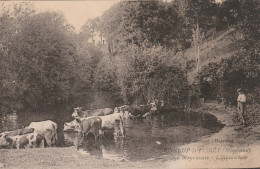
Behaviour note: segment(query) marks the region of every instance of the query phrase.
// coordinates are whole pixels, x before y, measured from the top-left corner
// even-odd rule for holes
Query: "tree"
[[[181,39],[180,33],[182,28],[181,26],[182,22],[179,17],[176,10],[171,6],[166,3],[159,1],[145,1],[143,2],[122,2],[118,3],[107,11],[101,16],[100,23],[100,29],[105,35],[108,40],[110,48],[112,48],[115,52],[120,48],[133,45],[151,47],[154,45],[160,45],[169,48],[176,48],[178,43],[183,43]]]
[[[87,91],[91,88],[90,78],[82,66],[85,60],[79,57],[77,52],[78,46],[78,40],[71,25],[70,26],[61,14],[53,12],[48,12],[35,14],[31,8],[23,7],[24,3],[17,3],[18,7],[13,10],[13,12],[5,11],[1,17],[0,35],[2,36],[1,41],[1,47],[0,52],[3,57],[1,57],[1,71],[5,74],[1,74],[0,89],[2,94],[0,98],[1,102],[0,106],[3,112],[10,112],[12,109],[22,111],[37,111],[41,110],[43,113],[45,108],[57,108],[61,105],[68,102],[84,102],[80,98],[87,95]]]
[[[127,48],[119,54],[116,58],[117,67],[116,72],[118,86],[120,86],[121,92],[125,102],[130,103],[136,102],[140,103],[144,103],[148,101],[148,100],[161,99],[170,104],[171,105],[182,105],[182,104],[187,96],[186,89],[187,85],[187,81],[185,76],[185,72],[180,68],[176,62],[172,57],[170,52],[166,52],[163,48],[158,47],[148,48],[143,49],[143,48],[135,46],[134,48],[132,47]]]
[[[1,63],[0,70],[1,74],[0,75],[0,89],[1,93],[0,102],[0,107],[1,113],[11,112],[14,110],[20,109],[23,107],[21,99],[22,92],[28,88],[24,83],[20,83],[19,78],[19,74],[18,65],[23,62],[24,58],[18,58],[17,55],[19,48],[20,48],[18,44],[19,34],[21,31],[21,24],[24,22],[25,16],[31,17],[30,16],[34,15],[34,10],[31,9],[30,3],[25,2],[23,3],[16,4],[13,6],[13,10],[6,8],[6,3],[1,3],[0,9],[2,13],[0,17],[1,24],[0,25],[0,65]]]

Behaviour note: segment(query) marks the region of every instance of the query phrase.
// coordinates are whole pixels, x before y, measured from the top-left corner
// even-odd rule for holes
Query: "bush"
[[[171,53],[166,51],[162,48],[159,47],[149,48],[132,47],[126,49],[120,54],[117,57],[118,68],[116,72],[118,80],[118,84],[121,89],[121,93],[125,101],[131,103],[135,101],[141,103],[147,102],[149,100],[160,99],[171,105],[182,105],[188,94],[187,89],[187,85],[188,85],[185,73],[171,54]]]

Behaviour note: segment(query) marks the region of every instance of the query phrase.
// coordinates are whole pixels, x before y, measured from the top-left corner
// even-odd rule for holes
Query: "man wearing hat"
[[[238,104],[238,108],[237,106],[240,116],[241,114],[242,121],[242,125],[246,126],[247,124],[246,117],[247,119],[245,111],[246,103],[246,97],[242,89],[240,88],[237,90],[238,94],[238,98],[237,100]]]

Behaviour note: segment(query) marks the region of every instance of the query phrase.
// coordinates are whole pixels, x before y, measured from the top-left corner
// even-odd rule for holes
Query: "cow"
[[[25,134],[23,135],[7,136],[6,139],[8,147],[13,148],[18,148],[16,149],[25,148],[43,147],[44,147],[44,135],[41,133],[34,132],[34,133]]]
[[[125,105],[120,107],[123,112],[129,112],[130,117],[134,118],[143,117],[147,117],[153,114],[156,114],[158,110],[157,108],[157,104],[154,102],[148,102],[148,104],[144,105],[135,105],[137,104],[131,105]]]
[[[12,131],[11,131],[6,135],[9,136],[24,135],[24,134],[33,133],[34,132],[34,128],[21,128],[23,129],[19,129]]]
[[[124,106],[119,106],[121,107],[117,107],[114,109],[114,113],[117,112],[121,114],[121,117],[123,117],[123,119],[128,119],[133,116],[127,111],[124,111]]]
[[[76,119],[72,120],[74,121],[69,122],[65,122],[64,124],[63,131],[66,132],[71,130],[74,131],[78,131],[79,127],[79,125]]]
[[[130,117],[135,118],[142,117],[140,116],[144,114],[143,111],[144,108],[142,106],[138,105],[124,105],[120,107],[123,112],[126,113],[124,112],[129,112]]]
[[[35,122],[31,122],[29,126],[25,128],[33,128],[35,132],[42,133],[43,133],[45,139],[47,144],[47,146],[51,146],[55,145],[58,140],[57,135],[57,124],[54,122],[50,120],[46,120],[46,121]]]
[[[101,128],[101,124],[102,122],[100,118],[96,116],[92,117],[82,118],[75,118],[78,124],[78,133],[76,145],[78,149],[79,142],[81,139],[81,143],[85,137],[90,131],[91,130],[94,135],[95,139],[95,141],[96,143],[99,135],[99,132]]]
[[[113,113],[113,109],[109,108],[100,109],[92,110],[87,110],[83,111],[82,108],[83,107],[76,107],[78,108],[74,108],[74,113],[73,111],[72,117],[75,117],[76,113],[80,118],[83,118],[93,116],[103,116],[108,115]]]
[[[100,116],[100,118],[102,121],[101,130],[101,134],[104,134],[103,130],[109,130],[113,129],[114,131],[114,138],[117,138],[119,136],[124,136],[124,129],[122,116],[117,110],[115,113],[105,116]]]
[[[12,131],[6,131],[0,134],[0,147],[7,147],[8,142],[6,140],[7,137],[10,136],[25,135],[23,134],[33,133],[34,131],[34,129],[32,128],[25,129],[25,128],[23,129],[19,129]]]

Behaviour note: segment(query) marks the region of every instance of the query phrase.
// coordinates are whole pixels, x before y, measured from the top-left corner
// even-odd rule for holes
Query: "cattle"
[[[44,135],[40,133],[34,132],[36,133],[31,133],[22,135],[8,136],[6,138],[7,143],[8,147],[12,148],[16,148],[18,149],[22,148],[26,148],[43,147],[44,145]]]
[[[100,116],[100,119],[102,120],[101,131],[102,135],[104,130],[109,130],[113,129],[114,131],[114,137],[117,138],[119,136],[124,136],[124,131],[123,120],[121,114],[117,112],[114,113],[106,116]]]
[[[155,102],[148,102],[148,104],[144,105],[139,105],[133,104],[135,105],[125,105],[120,107],[120,109],[124,112],[129,112],[130,117],[135,118],[141,117],[145,117],[149,115],[156,114],[158,112],[157,105]]]
[[[122,107],[121,105],[121,110],[122,108],[123,112],[127,112],[126,111],[130,113],[130,117],[135,118],[141,117],[141,115],[146,114],[143,112],[144,108],[145,107],[138,105],[123,105]]]
[[[124,106],[119,106],[121,107],[117,107],[114,109],[114,113],[117,112],[119,112],[123,118],[124,119],[128,119],[133,116],[127,111],[124,111]]]
[[[79,124],[77,120],[76,119],[70,122],[65,122],[64,125],[63,131],[67,132],[68,131],[72,130],[73,131],[79,131]]]
[[[116,139],[119,136],[124,136],[124,129],[122,115],[118,112],[120,111],[116,110],[115,113],[109,115],[103,116],[93,116],[93,118],[98,118],[101,120],[101,124],[100,133],[102,135],[104,134],[104,130],[114,130],[114,135]],[[64,122],[64,127],[63,131],[67,131],[72,130],[77,131],[81,131],[81,130],[79,125],[81,125],[83,121],[82,120],[90,118],[91,117],[85,118],[81,118],[75,114],[75,120],[71,122],[65,123]]]
[[[31,122],[29,126],[25,128],[33,128],[35,132],[42,133],[43,133],[45,139],[47,143],[47,146],[51,146],[55,145],[58,139],[57,136],[57,124],[54,122],[50,120],[46,120],[46,121],[35,122]]]
[[[113,109],[109,108],[100,109],[92,110],[87,110],[83,111],[82,108],[83,107],[76,107],[78,108],[74,108],[74,113],[73,111],[72,117],[76,117],[76,115],[80,117],[81,118],[83,118],[93,116],[103,116],[108,115],[113,113]]]
[[[12,131],[7,131],[0,134],[0,147],[7,147],[8,142],[6,140],[7,137],[10,136],[25,135],[23,134],[33,133],[34,131],[34,129],[32,128],[25,128],[23,129],[19,129]]]
[[[102,122],[100,118],[95,116],[94,117],[80,118],[76,118],[76,120],[78,123],[79,128],[78,129],[78,133],[76,145],[78,149],[79,142],[81,139],[81,143],[85,137],[90,131],[91,130],[95,137],[95,142],[96,142],[99,135],[99,132],[101,128],[101,122]]]

